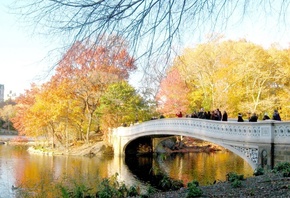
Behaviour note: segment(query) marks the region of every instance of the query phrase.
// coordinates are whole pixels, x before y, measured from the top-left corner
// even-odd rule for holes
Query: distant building
[[[2,84],[0,84],[0,102],[3,102],[4,100],[4,85]]]

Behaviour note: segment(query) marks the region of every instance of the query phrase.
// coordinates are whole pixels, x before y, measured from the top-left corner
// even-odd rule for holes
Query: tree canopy
[[[246,114],[249,112],[258,114],[261,116],[266,112],[271,114],[274,109],[279,109],[284,119],[289,119],[289,83],[290,75],[289,70],[290,58],[289,49],[278,49],[274,47],[267,49],[244,40],[238,41],[217,41],[201,44],[194,48],[189,48],[185,50],[183,54],[177,57],[167,73],[167,75],[162,81],[158,96],[160,107],[160,111],[165,114],[173,115],[172,111],[178,112],[180,107],[184,107],[183,110],[188,113],[204,108],[209,112],[217,108],[227,111],[231,117],[235,117],[240,112]]]
[[[113,127],[120,126],[122,122],[134,123],[136,119],[147,119],[144,112],[148,110],[146,103],[141,97],[127,81],[131,72],[135,70],[136,68],[134,59],[127,53],[125,45],[119,43],[122,41],[115,37],[115,45],[111,47],[102,45],[96,46],[89,42],[78,42],[70,48],[59,63],[54,74],[49,81],[39,86],[33,86],[24,94],[17,98],[16,115],[12,120],[16,129],[22,134],[33,136],[45,136],[53,138],[53,146],[57,143],[61,145],[67,144],[67,141],[82,140],[89,142],[91,132],[105,134]],[[115,102],[111,103],[110,101],[120,101],[122,105]]]

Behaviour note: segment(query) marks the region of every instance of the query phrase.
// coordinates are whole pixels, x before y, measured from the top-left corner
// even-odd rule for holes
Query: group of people
[[[278,110],[275,109],[272,117],[272,120],[281,121],[281,118],[279,113]],[[249,122],[257,122],[258,120],[258,115],[257,117],[256,113],[254,113],[248,118]],[[244,118],[243,120],[242,115],[240,112],[238,115],[238,120],[236,121],[240,122],[244,122]],[[266,112],[263,117],[263,120],[270,120],[270,118]]]
[[[223,112],[223,113],[218,109],[214,110],[210,112],[211,111],[205,111],[204,108],[201,108],[200,111],[196,112],[195,110],[192,114],[188,115],[185,116],[187,117],[196,118],[212,120],[221,121],[226,121],[228,120],[228,116],[226,111]],[[175,115],[178,117],[183,117],[182,112],[180,112]]]
[[[222,121],[228,121],[228,115],[226,111],[225,111],[222,113],[219,109],[213,110],[212,112],[208,111],[207,113],[204,109],[205,108],[201,108],[199,112],[194,111],[192,114],[188,115],[185,116],[187,117],[205,119],[211,120]],[[281,121],[281,118],[279,114],[278,110],[275,109],[273,115],[272,120]],[[248,118],[249,122],[256,122],[258,121],[258,117],[256,113],[254,113]],[[244,120],[241,113],[239,113],[238,116],[238,122],[244,122]],[[267,113],[265,113],[263,119],[264,120],[269,120],[270,118]],[[183,115],[181,111],[175,115],[178,117],[183,117]]]

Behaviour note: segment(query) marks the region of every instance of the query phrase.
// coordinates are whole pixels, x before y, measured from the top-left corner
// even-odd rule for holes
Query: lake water
[[[253,171],[249,164],[239,157],[231,152],[224,151],[213,153],[192,153],[168,155],[160,155],[156,157],[149,156],[129,157],[124,158],[120,157],[102,157],[98,156],[91,158],[79,156],[51,156],[35,154],[29,154],[26,147],[20,146],[0,145],[0,198],[21,197],[27,192],[41,193],[45,197],[55,197],[53,188],[58,188],[62,185],[81,183],[95,190],[101,179],[110,177],[118,173],[118,180],[129,186],[136,185],[143,187],[146,182],[152,182],[152,174],[160,171],[173,179],[181,180],[186,184],[193,180],[197,180],[203,185],[211,184],[215,181],[225,181],[227,172],[233,172],[244,175],[246,177],[252,176]],[[13,190],[12,186],[20,187]]]

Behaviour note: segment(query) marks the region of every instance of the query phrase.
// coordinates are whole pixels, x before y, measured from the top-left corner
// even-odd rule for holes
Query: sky
[[[37,36],[38,35],[31,36],[33,32],[28,32],[18,21],[16,16],[8,12],[10,12],[7,6],[11,4],[14,0],[6,0],[0,2],[0,84],[4,84],[5,88],[5,97],[7,98],[10,92],[17,96],[30,88],[31,83],[41,83],[44,79],[43,77],[51,67],[52,63],[44,59],[54,47],[49,41]],[[232,39],[244,38],[254,43],[267,47],[273,43],[278,43],[284,47],[288,47],[290,42],[290,25],[284,24],[283,28],[278,27],[277,22],[275,18],[259,16],[262,18],[256,18],[257,23],[252,23],[252,16],[246,16],[242,23],[235,23],[229,26],[226,31],[221,33],[227,38]],[[197,43],[201,40],[197,39],[194,43]]]
[[[0,2],[0,84],[4,85],[5,89],[4,91],[5,97],[11,93],[17,95],[24,92],[24,90],[30,88],[31,83],[36,82],[40,82],[44,75],[48,70],[49,66],[44,60],[47,54],[51,48],[45,40],[40,40],[37,36],[32,37],[32,33],[28,33],[17,21],[17,17],[11,13],[7,7],[13,0],[6,0]]]

